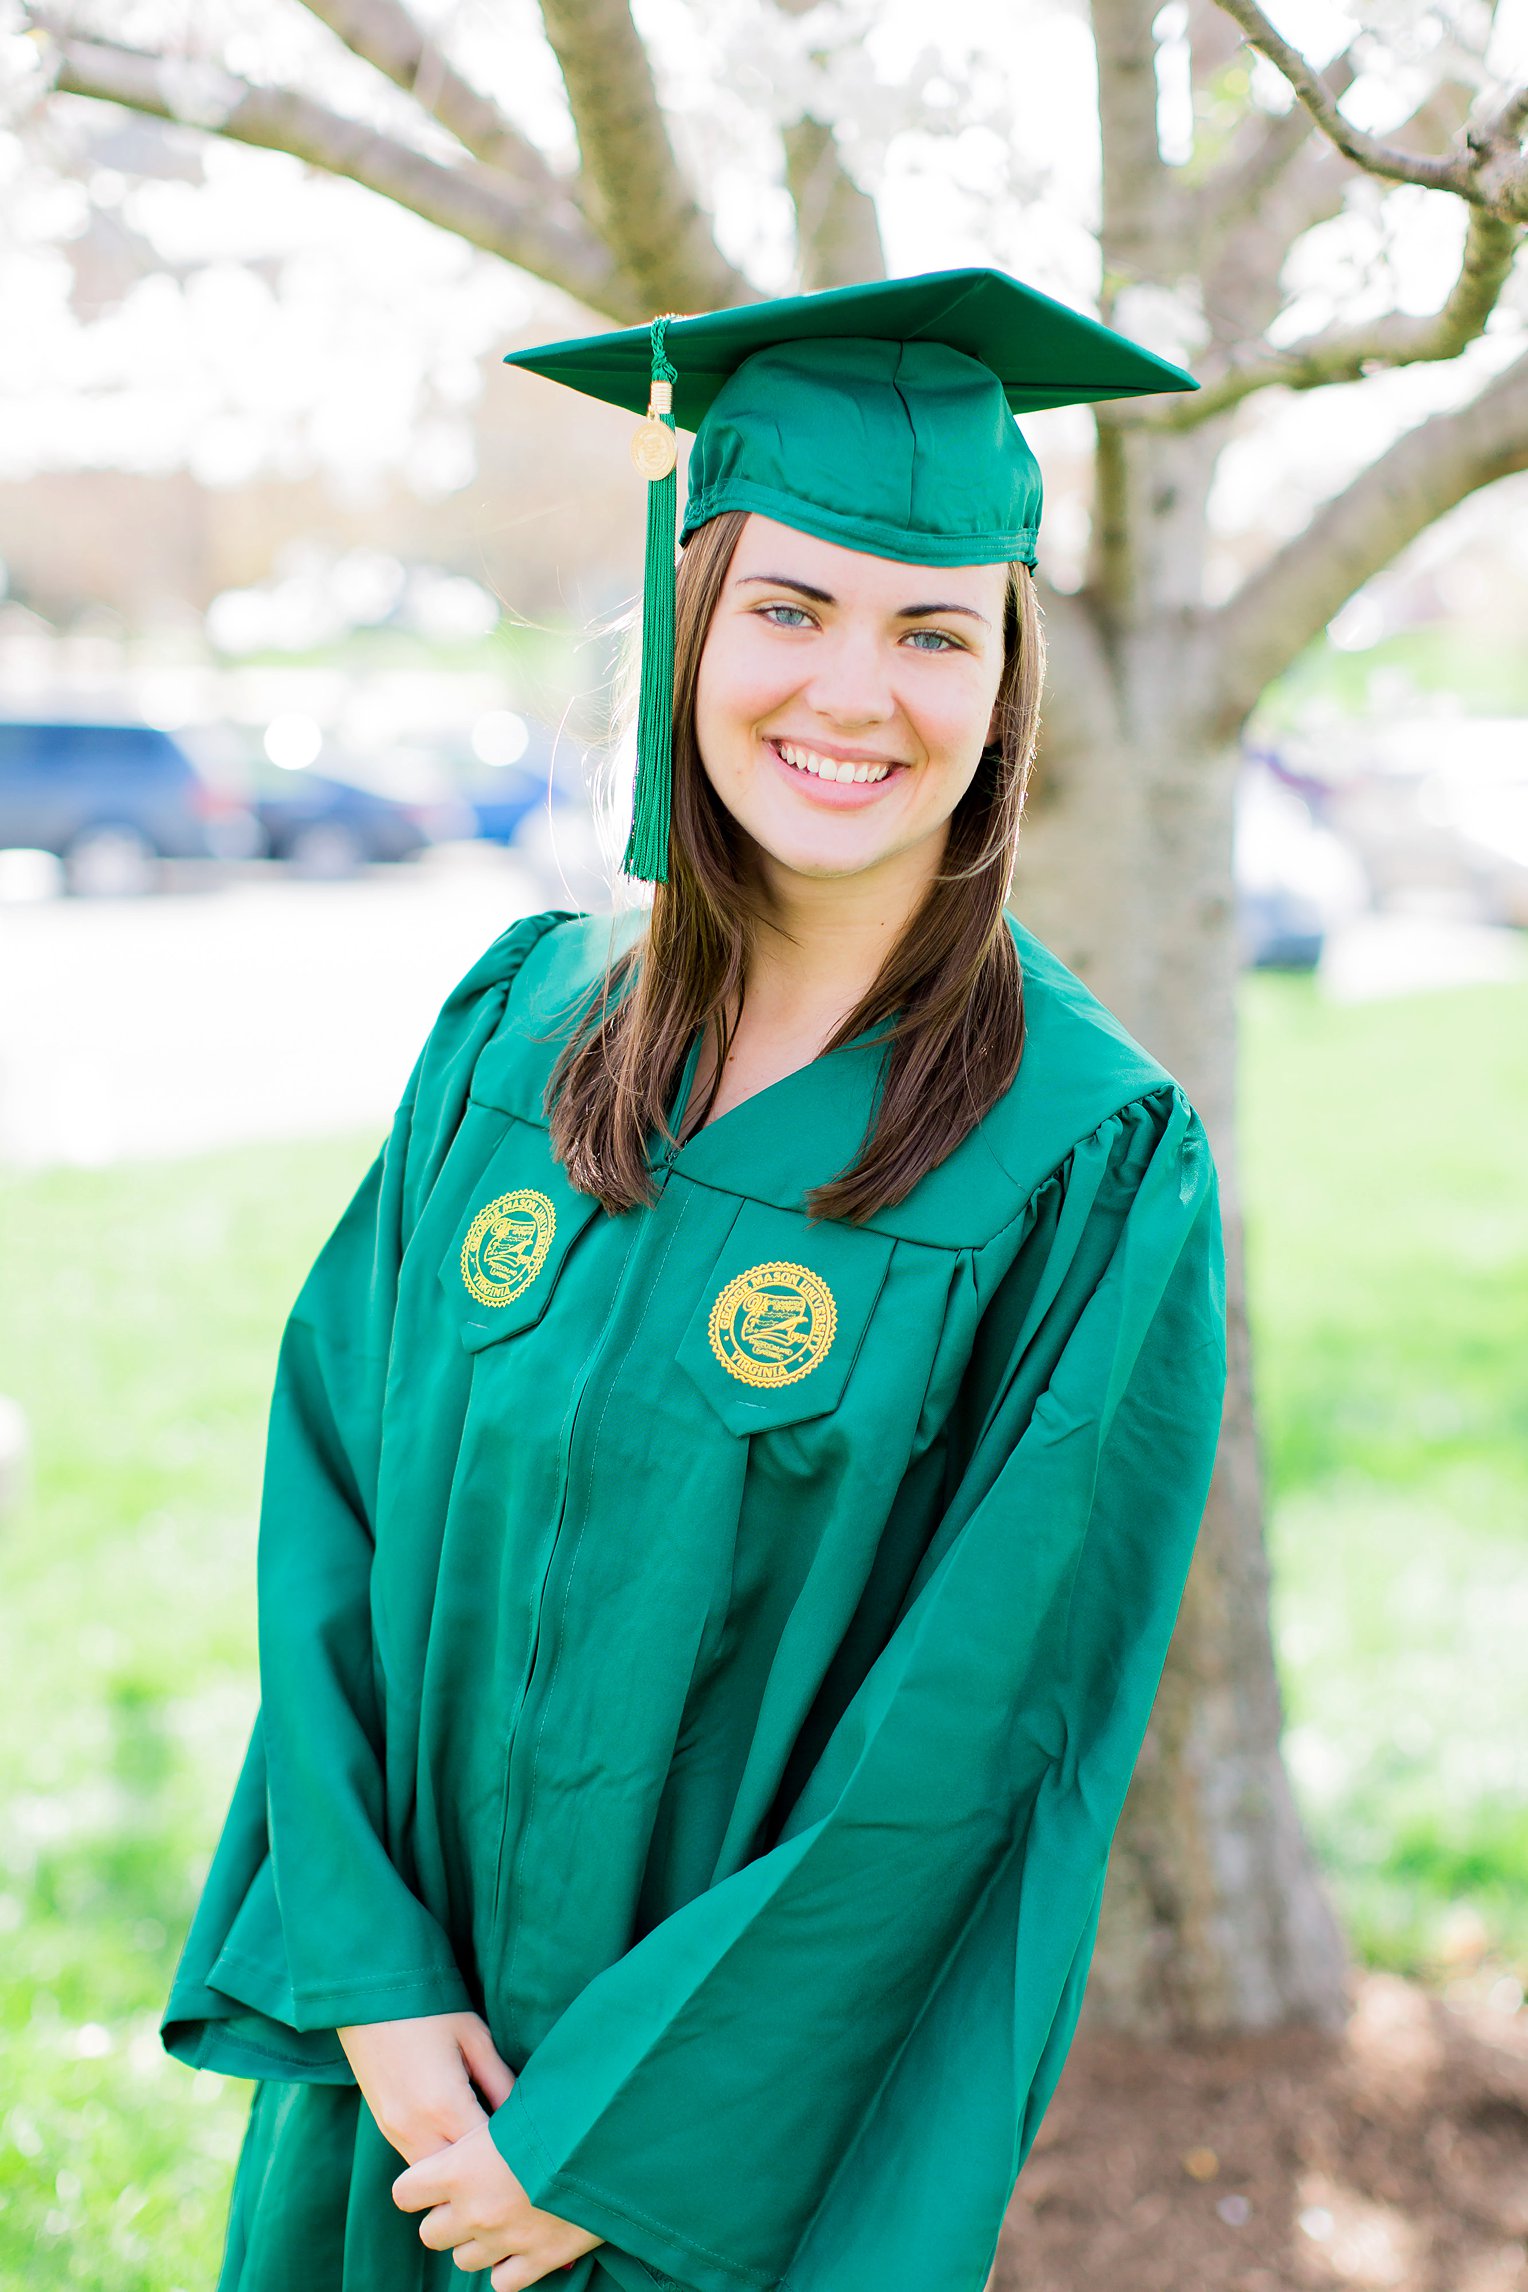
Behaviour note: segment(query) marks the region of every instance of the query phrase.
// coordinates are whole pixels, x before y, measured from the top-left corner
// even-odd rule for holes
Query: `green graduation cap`
[[[1039,468],[1013,417],[1031,410],[1199,387],[1187,372],[998,270],[962,269],[824,291],[692,316],[660,316],[649,324],[510,353],[506,361],[646,416],[633,440],[633,460],[649,484],[637,780],[624,872],[647,881],[666,881],[670,815],[677,425],[695,431],[681,541],[723,510],[749,509],[819,538],[905,563],[932,566],[1035,560],[1043,490]]]

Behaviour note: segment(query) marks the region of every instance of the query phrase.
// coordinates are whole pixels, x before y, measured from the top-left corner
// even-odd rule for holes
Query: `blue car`
[[[61,860],[68,891],[78,895],[137,895],[156,888],[164,860],[198,860],[239,855],[249,849],[252,827],[245,807],[205,779],[184,749],[169,733],[137,723],[37,720],[0,722],[0,848],[42,850]]]
[[[1234,865],[1240,958],[1245,968],[1313,971],[1320,966],[1329,933],[1367,905],[1368,890],[1362,866],[1324,818],[1328,791],[1319,783],[1288,770],[1275,754],[1253,750],[1245,756],[1236,791]]]
[[[474,832],[478,838],[507,846],[513,844],[529,814],[548,803],[546,775],[536,776],[515,766],[495,769],[491,781],[477,781],[468,790],[467,799],[476,823]]]
[[[516,843],[527,822],[538,813],[554,812],[571,803],[578,809],[584,801],[584,761],[579,741],[505,708],[489,712],[474,729],[473,743],[447,750],[459,792],[472,818],[468,831],[480,839],[508,847]]]
[[[266,856],[287,862],[304,875],[329,878],[346,876],[371,862],[397,862],[415,858],[433,841],[429,807],[408,804],[309,769],[293,772],[270,767],[257,771],[249,799],[262,834]]]

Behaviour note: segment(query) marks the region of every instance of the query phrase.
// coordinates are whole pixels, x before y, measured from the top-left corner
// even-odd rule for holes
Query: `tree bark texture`
[[[1463,408],[1433,416],[1390,446],[1221,609],[1201,606],[1206,500],[1227,416],[1176,436],[1100,415],[1092,553],[1084,589],[1046,599],[1052,673],[1039,765],[1020,847],[1014,904],[1023,919],[1084,978],[1179,1079],[1203,1115],[1223,1180],[1228,1261],[1229,1380],[1221,1443],[1200,1542],[1157,1707],[1116,1843],[1089,2000],[1090,2016],[1142,2036],[1249,2029],[1341,2018],[1345,1969],[1342,1942],[1300,1828],[1279,1750],[1281,1706],[1269,1628],[1263,1496],[1244,1279],[1235,1117],[1237,968],[1232,841],[1238,734],[1263,687],[1378,568],[1464,495],[1528,464],[1528,359],[1519,358]]]
[[[1090,2020],[1148,2038],[1340,2019],[1346,1954],[1295,1812],[1279,1748],[1282,1713],[1270,1635],[1261,1463],[1254,1408],[1233,1103],[1235,1060],[1235,911],[1229,888],[1235,750],[1206,748],[1167,699],[1176,655],[1184,679],[1193,675],[1170,628],[1153,632],[1160,647],[1144,692],[1121,698],[1122,737],[1069,759],[1062,789],[1045,788],[1023,833],[1015,903],[1022,918],[1083,975],[1183,1084],[1204,1117],[1222,1181],[1228,1280],[1228,1386],[1221,1440],[1200,1541],[1161,1690],[1116,1841],[1086,2010]]]
[[[1336,329],[1284,356],[1254,346],[1279,306],[1278,267],[1290,240],[1266,219],[1279,208],[1304,230],[1341,203],[1326,146],[1271,120],[1231,154],[1224,209],[1161,160],[1157,133],[1154,0],[1092,0],[1103,137],[1101,310],[1109,320],[1130,288],[1204,286],[1213,368],[1201,396],[1098,411],[1091,551],[1081,593],[1047,600],[1054,691],[1017,872],[1017,910],[1170,1068],[1203,1114],[1222,1179],[1228,1267],[1228,1385],[1222,1436],[1198,1550],[1160,1693],[1115,1846],[1088,2003],[1089,2018],[1146,2038],[1338,2021],[1344,2011],[1345,1949],[1299,1823],[1280,1753],[1281,1705],[1273,1648],[1235,1125],[1237,971],[1232,838],[1238,735],[1266,682],[1290,662],[1344,600],[1452,502],[1522,462],[1528,443],[1520,360],[1467,407],[1420,424],[1341,493],[1224,608],[1204,605],[1206,504],[1237,399],[1276,376],[1296,388],[1360,373],[1367,357],[1451,356],[1485,325],[1521,243],[1516,225],[1474,207],[1460,277],[1436,321],[1394,321],[1359,334]],[[1224,54],[1224,26],[1198,10],[1199,64],[1211,70]]]
[[[1091,2019],[1147,2037],[1341,2018],[1345,1964],[1342,1943],[1302,1834],[1279,1751],[1281,1706],[1270,1637],[1262,1488],[1245,1292],[1235,1125],[1237,959],[1231,849],[1237,749],[1206,723],[1216,620],[1199,606],[1205,503],[1220,442],[1211,427],[1176,438],[1118,430],[1100,416],[1099,489],[1089,581],[1080,596],[1053,600],[1055,684],[1065,694],[1086,674],[1090,718],[1076,722],[1062,700],[1059,741],[1046,736],[1021,845],[1014,902],[1022,918],[1085,979],[1177,1077],[1203,1115],[1222,1180],[1228,1271],[1228,1387],[1222,1438],[1196,1559],[1152,1722],[1115,1846],[1088,2003]]]

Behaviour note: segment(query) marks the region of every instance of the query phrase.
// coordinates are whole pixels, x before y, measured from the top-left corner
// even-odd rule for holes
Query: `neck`
[[[853,875],[824,877],[802,875],[761,854],[760,882],[764,897],[764,921],[753,931],[746,972],[746,1006],[753,1020],[769,1026],[803,1025],[825,1042],[868,992],[900,936],[921,905],[942,861],[947,835],[943,827],[938,835]]]

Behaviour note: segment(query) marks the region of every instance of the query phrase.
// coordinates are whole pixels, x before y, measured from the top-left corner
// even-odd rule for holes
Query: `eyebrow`
[[[790,589],[814,602],[833,606],[837,601],[831,593],[791,577],[769,574],[740,576],[737,585],[760,584]],[[988,617],[969,605],[951,602],[928,602],[899,608],[896,618],[912,619],[939,615],[958,614],[977,620],[985,627],[992,627]]]

